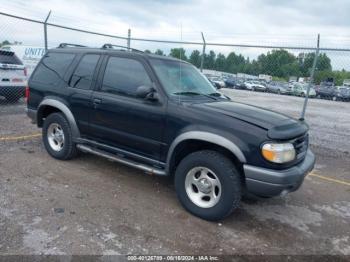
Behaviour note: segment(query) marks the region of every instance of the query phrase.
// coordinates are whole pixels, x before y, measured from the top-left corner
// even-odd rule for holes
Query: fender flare
[[[77,124],[73,115],[69,108],[62,102],[58,100],[50,98],[45,98],[39,105],[38,113],[38,117],[40,116],[42,111],[45,107],[46,106],[50,106],[56,108],[62,112],[65,116],[70,125],[72,133],[73,139],[75,140],[79,138],[80,138],[80,132],[78,128]],[[38,118],[38,122],[39,124],[39,120]]]
[[[182,142],[188,140],[198,140],[207,142],[212,143],[225,148],[234,154],[241,163],[246,163],[246,159],[242,151],[241,150],[235,143],[228,139],[220,135],[209,132],[199,131],[189,131],[179,135],[172,143],[168,151],[166,163],[166,166],[167,174],[170,170],[170,163],[172,159],[174,150],[175,150],[178,145]]]

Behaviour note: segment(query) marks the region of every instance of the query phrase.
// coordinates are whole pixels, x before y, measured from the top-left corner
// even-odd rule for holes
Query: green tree
[[[156,56],[157,55],[162,55],[163,57],[164,53],[162,50],[158,49],[155,51]]]
[[[332,78],[335,80],[335,84],[339,86],[342,85],[345,79],[350,79],[350,72],[347,71],[343,69],[344,70],[336,71],[325,70],[323,71],[317,71],[316,70],[314,79],[316,84],[318,84],[328,78]]]
[[[0,47],[7,45],[8,45],[12,44],[7,40],[4,40],[1,44],[0,42]]]
[[[299,56],[300,70],[303,76],[310,76],[311,71],[313,64],[314,59],[315,57],[315,53],[300,53]],[[329,57],[324,53],[322,53],[318,56],[318,60],[316,66],[316,70],[319,71],[330,71],[332,70],[331,61]]]
[[[226,67],[226,59],[225,55],[224,55],[221,53],[219,53],[216,58],[215,63],[215,70],[222,71],[224,71]]]
[[[288,52],[287,50],[280,49],[278,50],[273,50],[265,55],[266,54],[262,54],[258,57],[257,61],[259,65],[261,71],[259,73],[285,78],[291,76],[299,76],[300,74],[298,60],[293,54]]]
[[[225,71],[232,73],[244,73],[245,69],[245,65],[246,63],[245,58],[240,54],[241,55],[237,55],[233,52],[231,52],[227,57],[225,63]]]
[[[210,50],[209,55],[205,54],[204,59],[204,68],[209,69],[215,69],[215,65],[216,55],[214,51],[212,50]]]
[[[181,59],[182,60],[187,61],[187,57],[185,53],[185,49],[183,48],[174,48],[170,50],[170,54],[169,55],[175,58]]]
[[[147,49],[143,51],[146,52],[144,53],[151,54],[151,51]]]
[[[200,67],[201,61],[201,56],[200,51],[196,50],[193,50],[189,58],[189,62],[198,68]]]

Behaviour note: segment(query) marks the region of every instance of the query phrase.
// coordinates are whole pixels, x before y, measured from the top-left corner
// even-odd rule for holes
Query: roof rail
[[[58,48],[73,47],[88,47],[86,46],[77,44],[65,43],[60,43],[58,47]]]
[[[109,44],[107,43],[105,44],[100,48],[105,49],[112,49],[114,47],[124,48],[128,50],[130,50],[136,52],[144,53],[143,51],[136,49],[125,46],[117,45]]]

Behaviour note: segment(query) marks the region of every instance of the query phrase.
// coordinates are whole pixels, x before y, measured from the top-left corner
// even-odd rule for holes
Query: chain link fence
[[[293,38],[287,41],[277,40],[270,40],[260,41],[258,45],[253,38],[238,43],[239,40],[214,42],[215,36],[198,33],[196,40],[181,34],[180,41],[139,38],[130,31],[123,36],[92,32],[77,28],[49,23],[49,14],[45,21],[40,21],[12,15],[0,12],[0,51],[0,100],[2,104],[23,102],[24,92],[27,80],[39,60],[45,53],[46,49],[56,47],[62,42],[78,44],[95,47],[100,47],[106,43],[130,47],[157,54],[171,56],[185,60],[193,64],[201,70],[217,88],[225,87],[233,89],[286,95],[307,98],[320,98],[345,101],[349,100],[350,70],[350,49],[320,47],[317,43],[317,38],[308,38],[294,45]],[[303,100],[302,99],[297,105],[301,113]],[[271,95],[271,99],[276,99],[276,96]]]

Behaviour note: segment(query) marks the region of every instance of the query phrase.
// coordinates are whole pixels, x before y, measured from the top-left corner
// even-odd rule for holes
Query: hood
[[[285,115],[272,111],[258,107],[253,106],[241,103],[234,102],[230,101],[225,102],[214,102],[198,104],[194,104],[193,107],[199,108],[202,110],[211,110],[214,112],[235,118],[252,124],[260,127],[268,131],[268,136],[272,139],[289,139],[297,137],[302,135],[308,131],[308,127],[303,121],[297,120]]]

